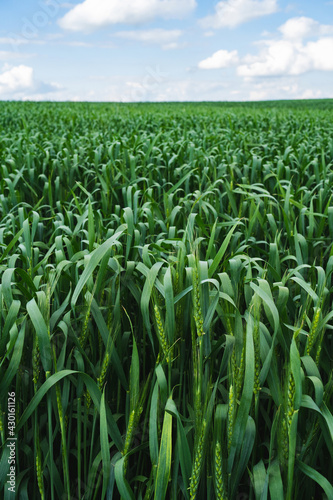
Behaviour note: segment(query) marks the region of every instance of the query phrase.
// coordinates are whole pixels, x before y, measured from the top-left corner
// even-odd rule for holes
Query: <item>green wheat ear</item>
[[[98,386],[101,392],[103,388],[107,372],[110,360],[110,356],[108,352],[106,352],[103,361],[100,375],[97,380]]]
[[[232,441],[234,423],[236,411],[236,409],[234,391],[233,385],[231,385],[229,391],[228,413],[228,451],[229,453],[231,447]]]
[[[154,307],[155,318],[157,326],[158,334],[161,344],[164,355],[167,362],[168,364],[169,362],[169,348],[162,321],[158,306],[156,304]]]
[[[190,500],[194,500],[196,497],[199,484],[200,476],[204,460],[204,456],[203,453],[205,436],[206,428],[206,421],[204,418],[202,425],[201,432],[198,441],[194,459],[190,481]]]
[[[222,453],[222,449],[221,445],[219,441],[217,441],[215,447],[215,478],[216,492],[216,496],[218,500],[227,500],[227,496],[225,490],[224,482],[223,477],[223,470]]]
[[[200,338],[204,333],[203,328],[204,321],[202,315],[200,299],[199,282],[199,276],[197,266],[195,266],[193,270],[193,300],[194,312],[193,314],[196,326],[197,334]]]
[[[314,344],[318,327],[321,313],[321,311],[320,307],[317,307],[315,311],[314,317],[312,323],[310,332],[308,337],[306,353],[308,355],[310,355],[312,348]]]
[[[41,453],[39,439],[37,436],[36,441],[37,448],[36,451],[36,466],[37,482],[40,495],[42,499],[43,500],[44,500],[45,496],[44,489],[44,484],[42,467],[41,458]]]

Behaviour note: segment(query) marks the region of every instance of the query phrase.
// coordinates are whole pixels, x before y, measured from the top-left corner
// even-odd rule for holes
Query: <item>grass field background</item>
[[[333,100],[259,103],[175,103],[168,104],[0,103],[0,437],[1,443],[0,486],[5,498],[15,498],[8,490],[8,393],[15,392],[16,428],[16,498],[25,499],[248,499],[333,499],[332,333],[333,209]]]

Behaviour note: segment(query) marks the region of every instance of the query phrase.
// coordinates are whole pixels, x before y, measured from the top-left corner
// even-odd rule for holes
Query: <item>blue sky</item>
[[[0,6],[0,99],[33,100],[129,101],[229,101],[312,98],[333,98],[333,1],[237,0],[73,0],[69,2],[58,0],[2,0]]]

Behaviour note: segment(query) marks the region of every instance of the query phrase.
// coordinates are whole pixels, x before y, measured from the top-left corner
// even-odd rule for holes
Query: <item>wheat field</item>
[[[333,499],[333,411],[332,407],[333,327],[333,199],[333,101],[297,101],[248,104],[172,103],[168,104],[0,103],[0,490],[5,498],[27,499],[142,500],[156,499],[303,500]],[[10,397],[15,399],[15,493],[9,490],[10,466]]]

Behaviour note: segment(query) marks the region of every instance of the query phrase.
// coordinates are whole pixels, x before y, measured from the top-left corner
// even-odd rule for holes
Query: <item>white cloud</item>
[[[306,38],[317,36],[333,34],[333,26],[327,25],[320,25],[320,23],[311,18],[303,17],[296,17],[290,19],[285,23],[279,27],[279,30],[282,34],[284,38],[292,40],[302,40]]]
[[[126,39],[128,40],[137,41],[148,44],[156,44],[160,45],[165,49],[174,49],[179,47],[177,42],[182,34],[181,30],[150,29],[152,30],[125,31],[116,32],[114,36]]]
[[[238,63],[239,59],[237,50],[230,51],[224,50],[219,50],[211,56],[206,59],[199,62],[198,67],[201,69],[217,69],[229,67]]]
[[[333,52],[333,37],[329,38],[322,38],[314,42],[309,42],[305,48],[305,52],[310,62],[310,69],[320,70],[325,71],[333,71],[333,60],[332,56]]]
[[[44,98],[51,93],[61,90],[63,87],[56,83],[46,84],[48,83],[41,82],[35,79],[33,68],[25,65],[20,65],[11,67],[7,63],[0,74],[0,98],[7,99],[31,99],[40,100],[35,97],[39,95]]]
[[[318,22],[310,18],[304,17],[297,18],[293,18],[289,19],[286,23],[279,27],[279,30],[285,38],[298,40],[297,39],[303,40],[302,39],[307,37],[311,35],[316,29],[319,24]]]
[[[215,7],[215,13],[206,17],[201,20],[202,27],[216,29],[226,27],[233,28],[239,25],[247,22],[253,19],[274,13],[278,10],[277,0],[228,0],[224,1],[220,1]]]
[[[238,75],[246,77],[280,75],[299,75],[313,70],[326,71],[333,71],[333,61],[332,57],[333,49],[333,38],[323,38],[313,42],[309,42],[305,45],[287,40],[269,41],[266,47],[262,50],[258,56],[252,56],[247,59],[248,63],[240,65],[237,70]]]
[[[107,26],[121,23],[128,24],[140,24],[152,21],[156,18],[172,19],[177,18],[181,18],[190,13],[196,6],[196,0],[85,0],[84,2],[77,5],[66,14],[59,22],[60,26],[64,29],[75,31],[92,31]]]
[[[333,71],[333,37],[325,36],[333,32],[333,26],[325,25],[321,25],[316,21],[310,18],[301,17],[289,19],[286,23],[280,26],[279,30],[282,35],[279,39],[266,40],[260,44],[262,48],[257,55],[247,55],[237,69],[238,75],[248,78],[259,76],[299,75],[311,71]],[[305,42],[304,39],[315,37],[318,39]]]
[[[33,68],[23,65],[19,65],[6,70],[0,75],[0,96],[8,94],[15,93],[19,91],[25,90],[33,88],[34,83],[33,76]]]

